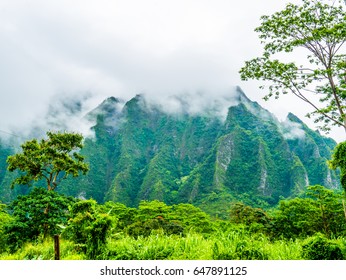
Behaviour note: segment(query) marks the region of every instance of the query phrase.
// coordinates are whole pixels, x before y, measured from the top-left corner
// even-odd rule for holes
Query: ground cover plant
[[[160,201],[142,201],[137,208],[128,207],[120,203],[109,202],[100,204],[93,200],[64,199],[70,203],[56,229],[47,233],[44,226],[37,227],[32,238],[17,239],[12,236],[22,236],[26,231],[24,227],[14,227],[21,219],[12,208],[2,204],[0,229],[2,233],[0,244],[0,259],[41,259],[45,260],[54,259],[53,234],[57,233],[58,227],[61,240],[61,259],[81,259],[146,260],[273,260],[332,259],[346,259],[346,224],[343,215],[342,196],[335,191],[328,190],[321,186],[311,186],[301,197],[282,200],[277,207],[267,210],[250,206],[238,201],[229,206],[229,219],[220,219],[210,216],[199,208],[190,204],[168,205]],[[27,197],[36,196],[38,208],[45,209],[38,200],[46,200],[45,192],[34,189]],[[16,205],[23,200],[21,196],[11,204]],[[327,215],[329,219],[322,219]]]

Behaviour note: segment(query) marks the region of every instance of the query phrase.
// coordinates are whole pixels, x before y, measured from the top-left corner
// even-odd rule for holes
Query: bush
[[[303,253],[303,258],[311,260],[343,260],[344,258],[342,251],[338,244],[334,241],[328,239],[322,234],[319,233],[307,239],[304,243],[302,247]]]
[[[84,201],[80,201],[74,204],[70,209],[72,218],[68,221],[68,225],[64,233],[65,236],[75,242],[86,255],[88,259],[103,259],[106,253],[106,244],[108,236],[112,226],[116,223],[116,219],[111,217],[108,214],[100,213],[95,200],[86,200]]]

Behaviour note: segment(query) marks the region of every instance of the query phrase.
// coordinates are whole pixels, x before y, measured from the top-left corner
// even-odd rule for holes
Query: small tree
[[[306,192],[307,196],[313,198],[316,202],[319,209],[319,215],[321,224],[320,228],[323,229],[323,233],[328,236],[332,234],[337,235],[341,235],[345,233],[346,226],[345,221],[343,218],[342,203],[342,195],[334,191],[319,185],[315,185],[308,187]]]
[[[43,139],[39,142],[35,139],[26,142],[21,146],[23,151],[23,152],[8,157],[7,161],[8,165],[8,170],[12,172],[18,169],[21,171],[20,176],[13,181],[11,187],[13,187],[17,184],[22,185],[28,185],[33,181],[37,181],[43,179],[46,181],[48,191],[55,190],[60,181],[70,175],[77,177],[81,171],[84,175],[89,170],[88,165],[84,162],[84,158],[77,153],[77,149],[83,148],[83,136],[76,133],[59,133],[47,132],[48,139]]]
[[[60,225],[66,224],[69,217],[68,208],[75,203],[75,199],[43,188],[35,188],[27,195],[19,196],[8,206],[12,213],[12,219],[4,228],[4,234],[7,241],[7,245],[10,251],[14,251],[20,247],[24,242],[37,240],[40,236],[45,237],[51,235],[58,234],[62,231]],[[47,213],[47,203],[49,203],[49,210]]]
[[[64,232],[64,234],[78,245],[86,255],[88,259],[104,259],[107,253],[106,246],[108,236],[112,227],[116,225],[117,219],[116,217],[112,217],[108,214],[100,212],[100,209],[95,200],[84,200],[76,203],[70,207],[71,218],[68,222],[68,225]]]
[[[35,139],[28,141],[21,145],[23,152],[8,157],[7,161],[8,165],[8,170],[12,172],[16,170],[20,171],[19,176],[15,179],[11,185],[12,189],[16,184],[25,185],[29,185],[32,181],[45,180],[47,185],[47,189],[45,193],[35,190],[28,196],[23,198],[20,197],[14,202],[16,221],[9,230],[15,236],[14,241],[19,236],[22,241],[22,233],[31,232],[32,237],[36,237],[43,232],[44,236],[55,233],[57,221],[65,215],[57,210],[62,208],[60,196],[53,192],[56,188],[60,181],[70,175],[77,177],[81,171],[84,175],[89,169],[82,156],[77,153],[77,149],[82,149],[83,136],[76,133],[47,132],[48,139],[42,139],[40,142]],[[34,227],[29,224],[34,221]],[[27,217],[28,212],[33,216]],[[36,226],[43,226],[41,229]]]
[[[302,5],[288,4],[285,9],[270,16],[261,16],[262,24],[254,30],[259,33],[259,37],[264,45],[264,51],[263,55],[246,62],[244,67],[240,71],[242,80],[255,79],[269,82],[269,92],[263,99],[268,99],[274,95],[276,99],[282,94],[292,93],[300,99],[312,106],[313,111],[306,115],[309,117],[313,115],[316,123],[322,123],[320,128],[328,132],[332,125],[342,126],[346,130],[346,56],[342,48],[346,40],[346,14],[344,10],[345,4],[340,0],[323,3],[325,1],[307,0],[302,0]],[[286,62],[277,58],[276,54],[291,53],[300,48],[306,51],[306,59],[302,59],[298,62]],[[320,102],[314,101],[314,96],[320,96]]]

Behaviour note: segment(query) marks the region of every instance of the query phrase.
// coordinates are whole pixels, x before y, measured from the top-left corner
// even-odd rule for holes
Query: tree
[[[343,215],[341,200],[341,195],[339,193],[319,185],[309,186],[303,197],[299,197],[280,201],[277,209],[272,213],[273,221],[273,234],[289,238],[296,237],[303,237],[310,236],[318,232],[320,232],[328,236],[342,236],[345,234],[346,226]]]
[[[341,184],[345,191],[346,193],[346,142],[341,142],[343,143],[340,143],[336,146],[333,154],[332,155],[332,159],[327,163],[329,163],[329,167],[332,169],[340,168],[341,174],[340,173],[340,178]]]
[[[296,198],[292,199],[286,200],[281,200],[276,211],[272,213],[273,217],[273,234],[276,236],[281,236],[287,238],[292,238],[305,237],[313,234],[322,230],[321,225],[319,213],[319,209],[317,203],[313,199],[309,198]]]
[[[254,208],[245,204],[241,202],[237,202],[237,203],[232,204],[230,211],[230,221],[233,223],[240,223],[249,226],[253,226],[254,229],[255,225],[254,227],[255,223],[258,229],[263,228],[264,230],[268,230],[271,226],[271,222],[270,218],[264,210],[260,208]]]
[[[68,208],[75,203],[75,199],[72,197],[68,197],[53,191],[49,191],[43,188],[35,188],[27,195],[21,195],[8,206],[12,213],[12,220],[4,226],[4,231],[9,249],[13,252],[20,247],[25,241],[33,241],[37,239],[41,236],[44,237],[60,233],[61,229],[60,225],[66,224],[69,217]],[[49,211],[47,211],[47,203],[49,206]]]
[[[74,204],[70,207],[71,219],[69,219],[68,224],[64,232],[64,234],[78,245],[86,255],[88,259],[100,259],[105,258],[107,238],[112,227],[116,225],[117,219],[116,217],[112,217],[106,213],[102,213],[95,200],[83,200],[85,201],[80,201]]]
[[[313,111],[306,116],[313,116],[316,123],[321,123],[320,128],[325,131],[329,131],[332,125],[342,126],[346,132],[346,56],[343,52],[343,46],[346,40],[346,14],[344,10],[345,4],[340,0],[327,3],[323,1],[309,0],[302,0],[302,5],[288,4],[284,10],[277,12],[270,16],[262,16],[260,26],[254,30],[259,33],[259,37],[264,45],[264,51],[262,56],[245,62],[245,66],[240,70],[241,80],[255,79],[269,82],[268,88],[270,92],[264,96],[265,101],[273,96],[277,98],[282,94],[291,93],[312,106]],[[306,51],[306,58],[298,62],[285,62],[281,55],[285,53],[290,54],[301,48]],[[315,95],[319,97],[319,102],[314,100]],[[282,57],[280,61],[277,56]],[[262,84],[261,88],[266,87]]]
[[[7,247],[8,247],[6,243],[6,237],[5,230],[4,230],[7,225],[12,222],[13,218],[10,214],[6,211],[7,205],[1,203],[1,200],[0,202],[0,254],[1,254],[6,251]]]
[[[342,186],[344,190],[344,195],[346,198],[346,142],[343,142],[338,144],[335,148],[332,158],[328,163],[331,169],[335,169],[340,168],[341,173],[340,175],[340,179]],[[342,201],[343,205],[345,219],[346,221],[346,210],[345,197]]]
[[[88,165],[84,162],[84,158],[77,153],[77,149],[81,149],[83,146],[83,136],[76,133],[47,132],[48,139],[43,139],[39,142],[35,139],[28,141],[21,145],[23,152],[8,157],[7,161],[8,165],[8,170],[12,172],[18,169],[21,171],[20,176],[14,180],[11,186],[13,187],[17,184],[22,185],[27,185],[33,181],[37,181],[43,179],[46,181],[48,190],[55,190],[60,181],[70,175],[77,177],[81,171],[84,175],[89,170]]]
[[[319,209],[319,215],[321,223],[321,227],[325,235],[330,236],[332,232],[332,234],[336,235],[340,234],[344,234],[346,227],[345,221],[343,217],[342,202],[342,195],[334,191],[319,185],[316,185],[307,187],[306,196],[313,198],[316,202]]]

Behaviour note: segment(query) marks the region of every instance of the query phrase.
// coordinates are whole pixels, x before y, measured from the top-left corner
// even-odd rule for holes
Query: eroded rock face
[[[326,162],[336,144],[332,139],[324,137],[309,128],[295,116],[290,114],[285,122],[281,123],[269,112],[247,98],[245,94],[238,88],[238,92],[232,100],[227,116],[220,118],[220,112],[214,108],[205,112],[191,113],[187,108],[178,113],[166,112],[159,106],[148,104],[143,96],[137,96],[126,103],[115,98],[109,98],[92,111],[86,117],[96,124],[92,128],[96,137],[86,139],[82,152],[90,164],[90,171],[88,175],[64,181],[58,190],[77,197],[81,192],[85,198],[93,198],[101,202],[108,200],[118,201],[130,206],[137,205],[140,200],[150,200],[157,199],[169,203],[189,202],[198,205],[215,205],[229,201],[234,197],[245,195],[249,199],[261,199],[270,204],[275,204],[280,196],[287,197],[303,190],[307,185],[321,184],[331,188],[340,188],[338,178],[334,171],[328,169]],[[8,197],[7,172],[0,172],[0,199]]]

